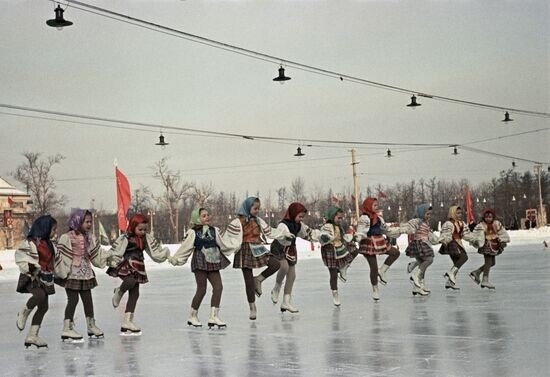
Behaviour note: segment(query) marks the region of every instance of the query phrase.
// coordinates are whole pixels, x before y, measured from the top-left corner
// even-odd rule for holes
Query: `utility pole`
[[[354,190],[355,205],[356,219],[358,225],[360,213],[359,212],[358,183],[358,178],[356,170],[356,165],[360,163],[356,161],[355,156],[355,149],[351,149],[352,161],[351,165],[352,165],[353,178]]]
[[[539,228],[545,225],[546,225],[546,214],[543,207],[542,193],[541,184],[541,175],[542,165],[538,164],[534,166],[534,169],[537,175],[538,179],[539,202],[539,213],[537,221],[537,228]]]

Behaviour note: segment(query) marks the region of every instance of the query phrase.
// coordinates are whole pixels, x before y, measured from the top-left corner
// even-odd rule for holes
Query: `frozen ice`
[[[461,291],[445,291],[443,273],[451,267],[449,256],[436,255],[435,262],[427,271],[426,283],[432,291],[430,297],[413,297],[406,273],[407,256],[402,255],[388,272],[389,284],[381,287],[381,301],[376,303],[372,301],[366,260],[359,255],[348,271],[348,283],[339,283],[341,308],[334,308],[328,282],[328,274],[316,250],[299,257],[293,303],[301,311],[297,314],[281,313],[278,306],[271,303],[269,293],[274,281],[274,275],[262,284],[264,293],[257,301],[259,319],[250,322],[241,271],[229,267],[222,272],[224,287],[220,316],[229,326],[224,330],[209,330],[206,326],[209,311],[210,289],[198,312],[204,328],[189,328],[186,322],[195,288],[194,278],[188,267],[156,266],[148,264],[149,283],[142,286],[134,320],[144,330],[141,337],[120,337],[119,330],[126,298],[116,311],[111,306],[112,290],[120,282],[97,270],[99,286],[93,292],[97,325],[105,331],[104,340],[87,340],[82,344],[65,344],[60,340],[66,296],[62,289],[56,286],[57,293],[50,297],[50,309],[45,317],[40,334],[49,344],[49,349],[25,349],[23,342],[27,329],[20,333],[15,326],[16,314],[29,296],[15,293],[16,274],[3,256],[2,263],[6,269],[0,272],[0,293],[2,300],[0,311],[0,375],[5,376],[548,376],[550,368],[549,294],[550,290],[550,249],[542,247],[542,238],[516,237],[498,259],[489,279],[497,286],[495,291],[483,290],[469,279],[468,272],[482,265],[482,257],[470,248],[469,259],[457,276]],[[82,303],[77,308],[75,323],[79,332],[86,333]]]

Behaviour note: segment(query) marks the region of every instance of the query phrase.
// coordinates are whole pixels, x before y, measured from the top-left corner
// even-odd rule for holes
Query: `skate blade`
[[[202,326],[202,324],[198,325],[194,324],[189,321],[187,323],[188,326],[196,328],[201,328]]]
[[[62,342],[68,344],[80,344],[84,343],[84,339],[82,338],[78,339],[66,338],[62,338]]]
[[[135,332],[125,331],[120,333],[120,336],[127,337],[132,337],[141,336],[142,334],[142,332],[141,331]]]
[[[48,348],[48,345],[38,345],[30,343],[25,343],[25,349],[28,350],[32,350],[33,345],[37,350],[43,348]]]
[[[222,329],[226,329],[228,327],[225,325],[209,324],[208,323],[208,328],[209,330],[213,330],[218,329],[218,330]]]
[[[100,335],[88,334],[89,338],[89,340],[100,340],[104,339],[104,334]]]
[[[294,314],[299,313],[299,310],[292,311],[292,310],[285,308],[280,308],[281,313],[284,313],[288,311],[289,313]]]

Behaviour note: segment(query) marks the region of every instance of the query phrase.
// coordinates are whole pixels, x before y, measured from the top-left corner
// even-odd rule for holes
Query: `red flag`
[[[14,204],[14,200],[13,200],[12,196],[8,196],[7,200],[10,207]]]
[[[469,188],[465,186],[465,200],[467,216],[467,223],[470,224],[474,222],[475,221],[475,217],[473,209],[473,205]]]
[[[122,231],[126,231],[127,227],[127,221],[126,214],[130,206],[131,198],[130,186],[128,181],[125,175],[117,168],[115,168],[116,181],[117,189],[117,213],[119,229]]]
[[[378,193],[378,197],[381,198],[386,198],[387,196],[384,192],[379,190]]]

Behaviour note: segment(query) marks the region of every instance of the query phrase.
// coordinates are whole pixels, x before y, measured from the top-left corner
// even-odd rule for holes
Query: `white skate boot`
[[[117,308],[119,306],[123,293],[120,292],[120,288],[116,288],[115,287],[114,292],[112,299],[112,304],[114,308]]]
[[[389,266],[385,264],[384,263],[378,271],[378,278],[381,284],[385,285],[387,284],[387,280],[386,273],[389,268]]]
[[[262,274],[259,275],[255,277],[254,278],[255,293],[257,297],[260,297],[262,294],[262,281],[266,279],[265,278]]]
[[[257,316],[257,311],[255,303],[249,303],[250,312],[249,317],[250,320],[256,320]]]
[[[39,325],[31,325],[29,332],[24,342],[25,347],[28,348],[32,345],[36,346],[37,348],[48,347],[47,343],[42,339],[38,336],[39,331],[40,327]]]
[[[341,304],[339,298],[338,290],[332,290],[333,302],[333,304],[337,307],[339,307]]]
[[[469,275],[472,280],[477,284],[479,284],[481,283],[481,279],[482,271],[481,269],[476,269],[478,270],[471,271]]]
[[[189,317],[187,323],[189,326],[198,327],[202,327],[202,325],[198,317],[198,310],[191,308],[190,316]]]
[[[346,281],[347,283],[347,271],[350,265],[348,263],[347,265],[343,267],[338,270],[338,275],[340,280],[345,283]]]
[[[97,339],[104,338],[104,334],[102,330],[96,326],[95,319],[90,317],[86,317],[87,327],[87,332],[89,337],[92,338]]]
[[[25,328],[28,317],[32,311],[32,309],[29,309],[25,306],[17,315],[17,319],[16,324],[17,328],[21,331]]]
[[[412,273],[414,269],[418,266],[418,264],[416,260],[413,261],[408,263],[407,268],[407,273],[410,274]]]
[[[458,268],[454,266],[453,266],[450,271],[445,273],[444,276],[445,277],[454,285],[456,284],[456,273],[458,272]]]
[[[133,319],[134,313],[130,312],[126,312],[123,321],[121,325],[121,334],[119,335],[126,336],[138,336],[142,334],[141,329],[133,323]]]
[[[278,301],[279,294],[280,292],[281,284],[280,284],[276,282],[271,292],[271,299],[274,304],[276,304]]]
[[[220,320],[218,316],[219,312],[219,308],[213,307],[211,307],[210,316],[208,322],[208,327],[211,328],[216,326],[219,328],[226,328],[226,323]]]
[[[63,330],[61,336],[61,338],[63,342],[72,343],[82,343],[83,339],[82,335],[77,332],[74,327],[74,322],[70,319],[65,319],[64,322]]]
[[[375,302],[378,302],[380,299],[379,289],[378,285],[374,285],[373,288],[373,290],[372,297]]]
[[[484,275],[480,285],[482,289],[483,288],[487,288],[491,290],[495,290],[495,286],[491,283],[488,281],[488,277],[485,276]]]
[[[429,294],[430,293],[423,290],[423,289],[419,287],[413,286],[413,290],[412,292],[413,296],[419,295],[422,296],[428,296]]]
[[[414,271],[410,273],[409,279],[412,285],[418,288],[421,288],[420,278],[419,277],[419,273],[420,271],[418,270]]]
[[[283,301],[280,308],[281,312],[289,311],[291,313],[298,313],[299,311],[298,309],[292,306],[291,301],[291,295],[289,294],[284,294]]]

